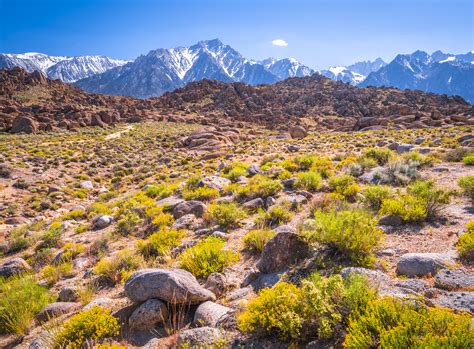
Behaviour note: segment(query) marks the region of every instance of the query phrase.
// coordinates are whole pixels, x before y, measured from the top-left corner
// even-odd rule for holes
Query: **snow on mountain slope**
[[[17,66],[21,67],[30,72],[37,70],[42,72],[52,79],[60,79],[66,82],[72,82],[103,72],[114,67],[120,66],[128,62],[116,60],[103,56],[79,56],[75,57],[55,56],[51,56],[40,53],[25,53],[23,54],[0,54],[0,68],[11,68]]]
[[[377,58],[374,62],[368,61],[358,62],[346,67],[347,66],[335,66],[331,67],[326,70],[319,71],[320,74],[333,80],[341,81],[352,85],[356,85],[360,83],[365,79],[367,75],[374,71],[376,71],[382,67],[386,64],[381,58]]]
[[[264,68],[282,80],[291,77],[300,77],[309,76],[313,74],[314,70],[304,65],[299,62],[294,58],[287,58],[278,60],[274,58],[269,58],[257,63],[263,64]]]
[[[183,86],[189,82],[205,79],[211,79],[226,82],[243,82],[254,85],[265,83],[272,83],[281,79],[269,71],[262,65],[248,59],[228,45],[223,44],[219,39],[201,41],[189,47],[179,47],[168,49],[159,49],[151,51],[146,55],[139,57],[132,63],[126,65],[127,70],[119,67],[77,82],[77,86],[91,92],[114,94],[124,94],[141,98],[156,96]]]

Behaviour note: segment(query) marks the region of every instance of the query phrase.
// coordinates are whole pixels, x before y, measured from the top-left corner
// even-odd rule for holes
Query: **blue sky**
[[[321,69],[333,65],[346,65],[360,60],[373,59],[379,56],[388,61],[398,53],[409,53],[419,49],[431,52],[438,49],[452,53],[464,53],[474,49],[474,0],[285,0],[95,0],[0,0],[0,52],[7,53],[41,52],[53,55],[82,55],[102,54],[115,58],[132,59],[153,49],[189,45],[201,40],[219,38],[249,58],[262,59],[270,56],[279,57],[295,57],[312,68]],[[278,38],[287,42],[287,46],[276,46],[271,43]]]

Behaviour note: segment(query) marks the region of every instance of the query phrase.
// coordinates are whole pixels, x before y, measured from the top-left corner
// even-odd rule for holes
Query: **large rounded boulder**
[[[143,269],[132,274],[126,282],[124,288],[127,295],[133,302],[143,302],[149,299],[158,299],[171,304],[194,304],[216,299],[215,295],[210,291],[202,287],[191,273],[181,269],[172,269],[168,270],[162,269]]]

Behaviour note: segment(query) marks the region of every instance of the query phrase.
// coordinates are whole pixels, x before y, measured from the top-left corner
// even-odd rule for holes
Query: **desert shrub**
[[[45,266],[41,271],[41,277],[46,281],[49,286],[53,285],[59,280],[64,278],[73,276],[73,267],[72,262],[68,261],[66,262],[62,262],[58,264],[50,265]]]
[[[79,220],[83,219],[86,215],[86,213],[84,210],[80,209],[76,209],[62,216],[62,220]]]
[[[131,273],[140,267],[144,263],[143,258],[139,255],[135,254],[134,250],[128,249],[124,249],[109,257],[105,257],[100,260],[96,265],[93,270],[95,274],[105,276],[107,277],[116,283],[123,283],[127,280]]]
[[[226,267],[239,260],[239,254],[233,251],[224,249],[225,241],[219,238],[212,236],[200,241],[192,247],[184,251],[179,257],[180,267],[190,272],[197,277],[206,277],[214,272],[221,272]]]
[[[26,334],[35,315],[46,305],[54,301],[53,297],[49,295],[47,289],[38,285],[32,275],[18,276],[7,279],[0,278],[0,334],[15,334],[22,335]]]
[[[279,181],[270,179],[262,175],[258,174],[249,179],[247,185],[237,185],[231,189],[240,199],[246,198],[247,199],[251,199],[259,197],[264,198],[275,195],[281,190],[283,189],[283,185]]]
[[[456,247],[458,253],[461,258],[469,263],[474,263],[474,219],[466,225],[467,230],[465,233],[461,234],[458,240]]]
[[[152,224],[155,228],[159,228],[165,226],[171,226],[174,221],[172,214],[163,212],[163,207],[161,207],[154,204],[148,206],[144,211],[145,224]]]
[[[465,195],[470,198],[470,199],[474,204],[474,175],[467,175],[459,178],[458,182],[458,186],[462,188]]]
[[[251,230],[244,236],[243,241],[244,245],[248,250],[253,251],[260,253],[265,245],[276,233],[272,230]]]
[[[118,336],[120,329],[119,320],[110,314],[110,310],[106,310],[98,306],[95,306],[90,309],[82,311],[73,316],[62,325],[54,337],[54,348],[65,348],[78,349],[82,348],[85,343],[94,343],[99,340],[104,338]]]
[[[14,253],[27,248],[31,245],[32,242],[30,236],[28,236],[29,230],[27,225],[20,225],[20,226],[13,228],[8,237],[8,252]]]
[[[45,248],[49,248],[56,247],[61,237],[63,231],[63,227],[62,223],[58,221],[53,221],[50,225],[40,238],[41,242],[36,248],[38,250]]]
[[[225,177],[232,181],[232,182],[236,182],[241,176],[247,177],[247,171],[248,165],[244,164],[245,163],[234,162],[224,167],[223,172]]]
[[[470,348],[474,342],[474,334],[470,316],[466,314],[456,314],[451,310],[440,308],[429,308],[394,298],[383,298],[385,299],[374,300],[368,303],[366,311],[356,315],[351,318],[344,344],[344,348]]]
[[[462,160],[465,165],[469,166],[473,166],[474,164],[474,154],[472,154],[464,156]]]
[[[469,155],[474,154],[474,149],[472,148],[459,147],[457,148],[448,150],[444,152],[443,157],[444,160],[450,162],[458,162],[462,161],[463,158]]]
[[[275,334],[283,341],[298,341],[303,342],[314,339],[324,340],[335,337],[337,329],[345,322],[350,314],[365,308],[367,303],[375,297],[374,292],[369,289],[365,281],[356,277],[351,278],[345,283],[339,275],[324,278],[317,274],[313,274],[308,279],[301,281],[301,287],[285,282],[278,283],[272,288],[263,289],[258,296],[249,302],[245,310],[238,315],[238,326],[241,331],[261,335],[268,335]]]
[[[223,227],[229,228],[233,228],[239,225],[240,221],[247,216],[246,212],[237,204],[233,202],[223,202],[219,203],[216,203],[209,205],[207,213],[208,219]]]
[[[380,185],[370,185],[365,188],[363,192],[363,197],[364,197],[363,201],[366,206],[376,211],[380,209],[382,202],[386,199],[392,197],[392,192],[390,188],[386,186]]]
[[[151,198],[161,199],[172,195],[177,186],[173,184],[159,183],[161,184],[153,184],[148,186],[144,191],[147,196]]]
[[[412,162],[418,164],[418,166],[423,167],[428,167],[432,166],[435,162],[435,158],[431,156],[429,156],[423,155],[416,151],[412,151],[405,153],[402,155],[403,159],[407,162]]]
[[[318,190],[321,186],[322,179],[321,175],[317,172],[300,172],[296,174],[296,180],[294,184],[295,189],[300,189],[310,191],[314,191]]]
[[[347,208],[349,204],[345,201],[339,195],[332,193],[326,193],[312,201],[310,205],[310,212],[313,216],[315,212],[319,210],[326,212],[334,210],[338,211]]]
[[[388,163],[387,167],[383,169],[383,170],[376,174],[377,179],[382,183],[386,184],[401,185],[406,185],[418,178],[419,178],[418,165],[416,162],[405,163],[401,161],[394,161]]]
[[[383,200],[379,213],[382,215],[392,215],[400,217],[405,223],[412,222],[420,222],[425,220],[427,216],[427,212],[426,207],[424,201],[420,198],[415,197],[411,195],[405,194],[401,194],[394,198],[390,198]]]
[[[142,224],[143,224],[143,220],[137,212],[136,212],[128,211],[130,212],[125,212],[120,215],[115,228],[115,232],[121,235],[125,236],[135,231],[138,226]]]
[[[384,165],[389,162],[389,160],[393,159],[395,156],[394,152],[387,148],[371,148],[364,153],[362,157],[374,159],[380,166]]]
[[[296,164],[296,168],[291,168],[298,171],[305,171],[318,172],[322,177],[326,178],[332,175],[333,171],[333,163],[329,158],[325,157],[321,157],[314,155],[308,154],[310,155],[302,155],[294,158],[292,163]]]
[[[328,183],[330,190],[339,195],[343,198],[349,201],[355,201],[357,195],[360,191],[360,186],[356,183],[355,178],[349,175],[341,175],[339,176],[334,176],[329,179]]]
[[[345,210],[341,211],[329,211],[331,212],[316,211],[314,223],[309,230],[303,230],[303,235],[311,242],[316,242],[326,244],[357,265],[371,265],[374,258],[374,254],[382,242],[383,235],[383,231],[377,227],[377,221],[369,212],[362,210]]]
[[[444,190],[436,187],[434,181],[427,180],[425,181],[417,181],[412,184],[407,188],[407,192],[411,195],[418,199],[422,200],[425,206],[426,210],[426,217],[431,218],[439,214],[449,203],[454,192],[450,190]]]
[[[168,255],[174,247],[180,245],[181,241],[186,235],[184,231],[178,230],[162,227],[159,231],[152,234],[145,240],[138,240],[136,244],[138,252],[146,258]]]
[[[214,188],[210,188],[206,186],[202,186],[194,189],[184,189],[182,192],[182,197],[186,200],[195,200],[208,201],[219,197],[220,195],[219,191],[218,190]]]
[[[259,215],[255,221],[256,225],[260,227],[274,227],[290,221],[292,217],[292,215],[288,207],[277,205],[271,207],[266,211],[259,209]]]
[[[96,216],[107,215],[111,214],[111,208],[107,204],[100,202],[97,202],[93,203],[87,207],[86,212],[88,217],[91,218]]]

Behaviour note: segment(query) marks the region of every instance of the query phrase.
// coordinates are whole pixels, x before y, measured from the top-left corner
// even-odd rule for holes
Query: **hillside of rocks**
[[[0,130],[4,131],[34,133],[38,131],[50,131],[58,128],[65,129],[73,129],[86,126],[102,126],[111,125],[121,122],[135,122],[146,118],[152,108],[147,102],[127,97],[110,96],[86,93],[78,88],[60,81],[47,79],[44,75],[37,71],[29,73],[20,68],[0,69]]]
[[[292,78],[273,84],[254,87],[241,83],[226,84],[218,81],[204,80],[190,83],[185,87],[165,94],[157,100],[153,100],[153,104],[164,111],[203,116],[210,122],[219,120],[225,117],[235,120],[257,122],[273,128],[278,128],[289,123],[297,124],[302,123],[319,128],[345,130],[356,130],[377,129],[389,127],[398,128],[419,128],[436,126],[474,124],[474,107],[459,97],[390,88],[377,87],[359,88],[340,82],[333,81],[320,75],[316,74],[310,77]]]

